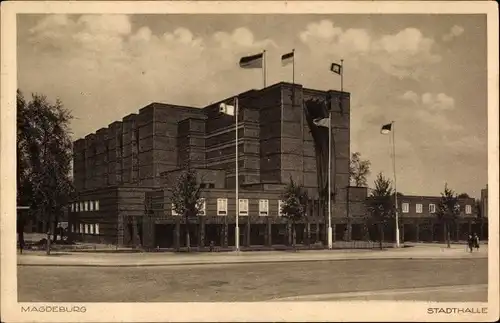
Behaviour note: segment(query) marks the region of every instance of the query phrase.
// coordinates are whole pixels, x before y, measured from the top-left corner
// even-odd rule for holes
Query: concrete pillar
[[[307,244],[310,245],[311,243],[311,230],[310,223],[308,220],[306,227],[306,232]]]
[[[251,244],[251,226],[250,219],[248,219],[248,221],[245,227],[245,229],[246,229],[244,233],[245,237],[245,244],[248,248]]]
[[[223,247],[227,248],[228,246],[228,223],[226,222],[223,227],[223,236],[224,240],[223,241]]]
[[[199,236],[198,240],[199,242],[199,247],[203,248],[206,245],[205,240],[205,218],[201,216],[199,218],[199,222],[198,226],[199,228],[198,232]]]
[[[271,219],[269,218],[267,219],[265,235],[266,245],[268,246],[272,246],[272,226]]]
[[[346,224],[347,226],[347,241],[351,241],[352,239],[352,224],[350,221]]]
[[[336,224],[332,224],[332,241],[335,242],[337,238],[336,237]]]
[[[179,249],[181,244],[180,243],[180,220],[178,217],[175,221],[175,225],[174,240],[174,245],[175,249]]]
[[[415,225],[416,237],[415,237],[417,242],[420,241],[419,233],[419,229],[420,227],[419,223],[415,223]]]
[[[320,241],[320,226],[319,221],[316,221],[315,236],[316,234],[316,241]]]
[[[404,224],[401,224],[401,229],[400,233],[401,237],[401,242],[404,243],[405,239],[405,229]]]

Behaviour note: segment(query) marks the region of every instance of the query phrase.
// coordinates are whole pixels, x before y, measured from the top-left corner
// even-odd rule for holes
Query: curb
[[[442,260],[440,261],[463,259],[470,259],[472,258],[458,257],[448,257],[444,258],[432,257],[398,257],[376,258],[361,258],[315,259],[294,259],[274,260],[252,261],[247,260],[239,261],[206,262],[178,263],[164,263],[142,264],[84,264],[80,263],[74,264],[62,263],[64,264],[46,263],[48,264],[33,263],[17,264],[18,267],[116,267],[128,268],[135,267],[162,267],[185,266],[219,265],[256,264],[254,263],[265,264],[270,264],[288,262],[293,262],[302,263],[306,262],[349,261],[354,260],[356,261],[371,260]],[[475,257],[474,259],[487,259],[487,257]]]

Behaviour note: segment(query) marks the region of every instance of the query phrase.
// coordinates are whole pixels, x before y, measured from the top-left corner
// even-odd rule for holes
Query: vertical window
[[[95,224],[95,234],[99,235],[100,234],[99,231],[99,224],[97,224],[99,223]]]
[[[260,199],[259,202],[259,215],[262,216],[268,216],[269,210],[269,200],[265,199]]]
[[[206,214],[206,202],[205,198],[200,198],[198,202],[197,208],[198,210],[198,215],[203,216],[207,215]]]
[[[180,215],[175,211],[175,205],[173,202],[171,205],[171,212],[172,216],[176,216]]]
[[[98,211],[99,211],[99,201],[95,201],[95,210]]]
[[[88,211],[88,201],[85,201],[84,204],[84,211]]]
[[[239,215],[245,216],[248,215],[249,211],[249,204],[248,199],[239,199]]]
[[[402,206],[402,212],[405,213],[409,213],[409,203],[403,203]]]
[[[219,215],[223,216],[227,215],[227,198],[220,198],[218,199],[217,200],[217,215]]]
[[[465,213],[467,214],[471,214],[472,213],[472,209],[471,205],[466,205],[465,209]]]
[[[89,201],[89,211],[93,211],[93,203],[94,205],[93,201]]]
[[[85,224],[85,232],[83,233],[88,234],[89,232],[89,225],[87,224]]]
[[[422,204],[416,204],[416,213],[422,213],[423,209],[423,208]]]
[[[282,208],[284,202],[281,200],[279,200],[278,203],[278,216],[282,216],[283,215]]]
[[[83,202],[80,202],[80,212],[83,212],[84,210],[84,206],[83,208],[84,204]]]
[[[75,211],[75,207],[74,203],[71,203],[71,212],[74,212]]]
[[[79,226],[79,233],[83,233],[84,232],[83,228],[83,224],[80,223]]]
[[[435,213],[436,211],[436,205],[434,204],[429,204],[429,213]]]
[[[92,234],[94,233],[94,226],[95,225],[91,224],[89,226],[89,233]]]

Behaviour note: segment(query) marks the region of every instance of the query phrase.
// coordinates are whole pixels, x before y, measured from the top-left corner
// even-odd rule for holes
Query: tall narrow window
[[[92,234],[94,233],[94,226],[95,225],[91,224],[89,226],[89,233]]]
[[[99,211],[99,201],[97,201],[99,200],[95,201],[95,210],[98,211]]]
[[[282,208],[282,207],[284,203],[284,201],[280,200],[278,202],[278,216],[282,216],[283,215]]]
[[[88,201],[85,201],[84,204],[84,211],[88,211]]]
[[[203,216],[207,215],[206,214],[206,202],[205,198],[200,198],[197,208],[198,208],[198,215]]]
[[[227,214],[227,198],[218,198],[217,201],[217,215],[222,216],[228,215]]]
[[[471,214],[472,213],[472,209],[471,205],[466,205],[465,209],[465,213],[467,214]]]
[[[422,213],[423,209],[423,208],[422,204],[416,204],[416,213]]]
[[[172,216],[176,216],[180,215],[175,211],[175,205],[173,202],[171,205],[171,212]]]
[[[262,216],[268,216],[269,212],[269,200],[265,199],[260,199],[259,202],[259,215]]]
[[[99,235],[100,233],[99,228],[99,224],[97,224],[99,223],[95,224],[95,234]]]
[[[402,212],[405,213],[409,213],[409,203],[402,203]]]
[[[84,225],[80,223],[79,226],[79,233],[84,233],[83,226]]]
[[[430,213],[432,214],[436,212],[436,205],[434,204],[429,204],[429,213]]]
[[[89,201],[89,211],[93,211],[94,202],[93,201]]]
[[[249,211],[248,199],[239,199],[239,215],[245,216],[248,215]]]

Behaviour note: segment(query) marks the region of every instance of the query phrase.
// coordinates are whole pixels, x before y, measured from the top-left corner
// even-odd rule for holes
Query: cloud
[[[401,78],[419,78],[426,66],[441,61],[441,56],[433,52],[435,41],[431,38],[425,37],[419,29],[413,28],[406,28],[394,34],[377,36],[364,29],[357,29],[353,28],[344,30],[335,26],[331,20],[324,20],[308,24],[305,30],[299,33],[299,37],[310,49],[313,55],[326,55],[336,57],[349,57],[350,61],[372,64],[378,66],[386,73]]]
[[[400,97],[404,100],[407,100],[413,102],[413,103],[417,103],[419,99],[418,94],[412,91],[407,91]]]
[[[458,37],[463,34],[464,30],[464,28],[463,27],[458,25],[454,25],[447,34],[443,35],[442,37],[443,41],[448,42],[446,41],[451,41],[453,38]]]

